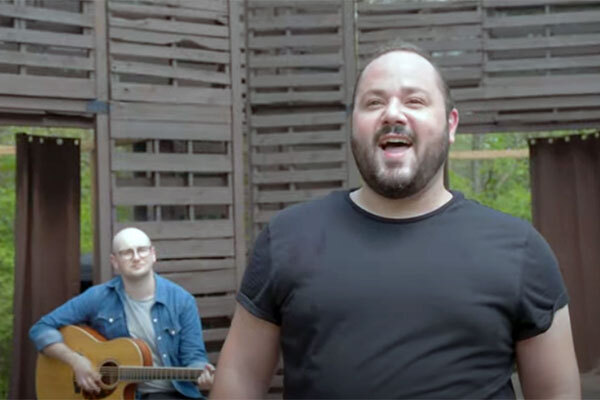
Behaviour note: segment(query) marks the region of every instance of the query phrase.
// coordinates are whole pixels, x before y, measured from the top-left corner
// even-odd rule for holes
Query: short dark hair
[[[381,45],[367,60],[364,66],[358,73],[355,83],[352,96],[352,110],[354,110],[355,105],[357,88],[363,73],[367,66],[375,60],[384,55],[395,51],[412,52],[424,58],[431,64],[438,75],[438,82],[443,95],[447,116],[455,106],[449,87],[438,65],[433,60],[430,54],[422,48],[411,43],[400,40],[392,40]]]

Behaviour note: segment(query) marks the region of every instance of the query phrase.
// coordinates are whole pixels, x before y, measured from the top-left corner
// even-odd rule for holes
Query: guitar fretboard
[[[199,377],[203,370],[201,369],[178,367],[134,367],[124,366],[118,367],[100,367],[100,372],[102,375],[124,381],[134,381],[138,382],[150,380],[176,380],[195,381]]]

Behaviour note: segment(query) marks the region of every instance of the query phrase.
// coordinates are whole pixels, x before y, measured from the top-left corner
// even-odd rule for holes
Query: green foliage
[[[7,398],[10,370],[10,360],[12,344],[13,310],[14,260],[14,234],[16,155],[0,155],[0,314],[3,318],[0,318],[0,399]],[[81,200],[80,223],[80,243],[81,253],[93,252],[92,197],[91,158],[89,153],[81,152]],[[92,133],[81,129],[2,127],[0,131],[0,145],[15,145],[15,133],[22,132],[43,136],[55,136],[79,138],[83,141],[91,140]]]
[[[450,188],[464,192],[466,197],[476,200],[482,204],[527,220],[531,221],[531,202],[529,168],[528,159],[502,158],[487,160],[451,160],[450,165]],[[452,149],[459,150],[473,149],[480,150],[495,150],[518,149],[527,148],[527,137],[521,134],[512,133],[480,135],[477,139],[470,135],[459,135]]]

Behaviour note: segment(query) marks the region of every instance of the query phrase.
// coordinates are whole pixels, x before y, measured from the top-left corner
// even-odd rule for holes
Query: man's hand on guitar
[[[85,391],[90,392],[94,392],[98,393],[101,389],[100,387],[101,377],[100,373],[96,371],[93,367],[91,363],[86,357],[80,355],[73,361],[72,366],[78,385],[82,387]]]
[[[198,387],[202,390],[210,390],[212,386],[214,379],[215,368],[212,364],[208,363],[204,366],[204,369],[201,374],[198,378],[197,383]]]

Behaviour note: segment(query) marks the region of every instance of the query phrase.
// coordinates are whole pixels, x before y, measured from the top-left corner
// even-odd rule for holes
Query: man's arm
[[[99,392],[100,388],[99,384],[101,380],[101,376],[98,371],[96,371],[89,360],[85,357],[73,351],[65,344],[61,342],[57,342],[47,346],[41,352],[46,356],[57,359],[71,366],[75,374],[77,382],[85,391],[92,392]]]
[[[534,337],[517,342],[516,347],[516,354],[519,377],[523,392],[525,398],[563,399],[574,399],[581,398],[581,392],[579,372],[573,342],[568,307],[566,306],[556,312],[550,328],[545,332]]]
[[[210,399],[250,399],[263,398],[268,389],[276,366],[278,361],[280,328],[276,325],[256,317],[245,310],[242,306],[238,305],[235,312],[229,332],[220,355],[213,387]]]

